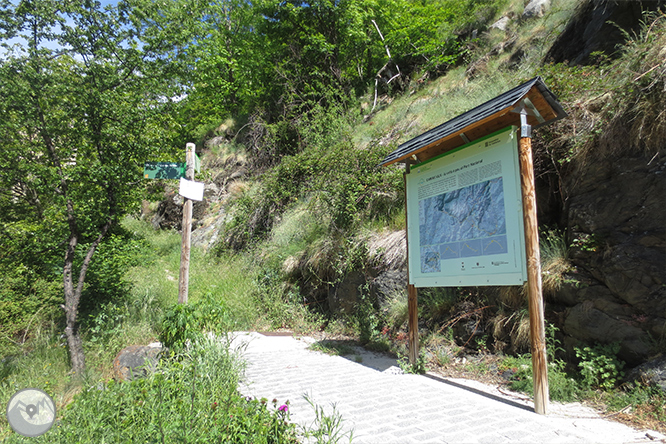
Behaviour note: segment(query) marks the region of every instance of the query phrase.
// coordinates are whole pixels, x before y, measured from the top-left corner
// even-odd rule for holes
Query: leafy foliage
[[[580,360],[578,364],[583,378],[582,382],[583,386],[590,388],[597,387],[605,389],[611,389],[615,387],[624,375],[623,368],[625,363],[617,358],[620,347],[619,343],[604,345],[599,344],[592,347],[586,346],[581,348],[575,347],[576,356]]]
[[[290,207],[305,200],[310,201],[310,211],[320,215],[320,220],[325,221],[328,233],[344,233],[358,228],[364,219],[387,219],[400,205],[400,200],[395,198],[389,203],[382,203],[383,196],[399,196],[403,181],[397,180],[399,171],[392,169],[380,169],[379,164],[387,149],[379,145],[363,151],[354,148],[341,130],[329,132],[329,138],[338,137],[338,143],[309,144],[301,153],[284,157],[279,164],[265,173],[260,189],[250,189],[232,202],[232,216],[226,227],[226,242],[237,251],[265,237],[275,225],[275,221]]]
[[[170,151],[169,142],[174,134],[171,130],[170,101],[163,98],[174,92],[160,58],[163,49],[148,45],[138,50],[143,29],[132,26],[132,13],[127,11],[125,2],[117,8],[102,9],[98,2],[73,1],[62,4],[49,0],[37,0],[3,4],[2,9],[14,20],[1,20],[2,39],[19,35],[26,43],[14,45],[0,64],[0,93],[5,99],[0,106],[0,128],[3,135],[0,151],[0,166],[9,173],[0,175],[3,206],[16,199],[22,212],[11,211],[1,219],[14,226],[20,221],[35,225],[35,239],[51,247],[54,255],[61,258],[66,329],[73,369],[81,372],[85,365],[77,317],[87,272],[96,249],[124,214],[134,209],[141,197],[141,187],[136,186],[143,162],[156,155],[159,148]],[[103,280],[118,274],[100,262],[94,279]],[[38,258],[30,261],[30,266],[45,267]],[[24,251],[24,247],[16,242],[17,249]]]
[[[161,343],[166,347],[177,353],[189,344],[197,340],[206,332],[216,333],[228,331],[232,324],[231,318],[222,301],[214,301],[209,293],[206,297],[192,304],[178,304],[167,311],[162,322],[159,338]]]
[[[84,389],[64,411],[63,418],[48,434],[49,442],[204,442],[281,443],[297,442],[295,435],[295,426],[289,423],[288,407],[269,409],[266,400],[246,399],[237,392],[239,362],[224,341],[200,339],[192,343],[192,348],[175,359],[160,362],[158,371],[148,378],[122,383],[112,381]]]
[[[45,323],[55,318],[60,314],[59,303],[62,298],[62,285],[60,281],[50,280],[40,275],[32,269],[22,264],[13,264],[4,274],[0,280],[0,351],[3,355],[10,354],[32,337]]]

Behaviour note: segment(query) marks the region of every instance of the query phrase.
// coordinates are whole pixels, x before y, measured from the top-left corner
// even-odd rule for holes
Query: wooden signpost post
[[[183,196],[184,201],[183,208],[181,253],[181,259],[179,275],[178,298],[178,304],[186,304],[188,300],[189,272],[193,200],[203,200],[203,184],[194,182],[195,173],[200,167],[200,161],[195,152],[195,144],[189,142],[186,146],[186,162],[146,162],[144,166],[144,179],[180,179],[181,181],[179,193]]]
[[[566,113],[539,76],[529,81],[445,123],[402,144],[381,163],[385,166],[398,162],[405,162],[405,202],[408,224],[407,247],[408,263],[409,357],[412,364],[416,363],[419,355],[417,297],[417,287],[442,286],[518,285],[527,282],[532,360],[534,379],[534,407],[537,414],[548,414],[548,392],[547,361],[534,173],[531,143],[532,124],[536,128],[566,117]],[[455,237],[456,229],[434,229],[438,234],[433,234],[433,226],[440,227],[439,223],[432,224],[433,210],[433,198],[440,199],[446,196],[457,199],[457,192],[475,193],[477,185],[495,186],[496,193],[504,195],[502,199],[487,200],[507,226],[507,231],[497,233],[486,239],[489,249],[492,242],[503,241],[494,244],[494,248],[470,261],[471,253],[460,250],[455,256]],[[513,162],[501,146],[508,146],[506,131],[519,136],[518,145],[508,152],[515,156]],[[507,210],[512,194],[511,183],[515,184],[515,193],[520,194],[519,210]],[[523,258],[522,270],[510,269],[508,258]],[[464,165],[454,153],[474,147]],[[521,238],[525,250],[516,249],[516,230],[522,225]],[[459,242],[464,244],[484,245],[482,236]],[[486,255],[508,255],[499,260],[489,259]],[[479,270],[478,274],[470,273],[469,262]],[[471,173],[478,174],[480,179],[470,181]],[[499,180],[503,180],[504,188],[498,187]],[[522,218],[513,216],[522,210]],[[510,171],[516,163],[515,176]],[[497,272],[503,266],[508,272]],[[472,216],[474,208],[467,210]]]
[[[189,274],[190,253],[191,245],[191,234],[192,218],[193,200],[184,196],[182,227],[181,260],[180,263],[178,304],[186,304],[188,300]],[[186,146],[186,164],[185,179],[190,181],[194,180],[195,168],[195,145],[189,142]]]

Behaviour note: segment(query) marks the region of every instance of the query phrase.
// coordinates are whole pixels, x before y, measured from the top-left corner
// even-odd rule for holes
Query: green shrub
[[[361,343],[366,344],[378,338],[382,321],[378,312],[373,305],[369,297],[367,286],[360,291],[359,299],[356,304],[354,315],[354,323]]]
[[[94,313],[101,304],[126,300],[131,288],[131,284],[126,278],[126,274],[130,267],[142,264],[150,254],[148,244],[145,240],[126,231],[121,226],[120,233],[110,235],[98,246],[86,275],[85,285],[79,305],[79,312],[84,313]],[[88,245],[80,245],[76,252],[82,257],[87,251]]]
[[[199,340],[205,332],[222,333],[229,331],[234,325],[233,321],[223,302],[214,300],[211,294],[207,294],[203,299],[190,304],[178,304],[167,311],[160,326],[159,339],[164,346],[177,353],[189,343]]]
[[[411,363],[408,356],[398,353],[398,364],[401,369],[406,373],[413,374],[425,374],[427,369],[426,368],[426,360],[424,351],[422,349],[419,354],[419,355],[414,363]]]
[[[85,388],[62,413],[62,419],[42,439],[46,442],[79,443],[102,442],[111,443],[144,442],[179,443],[194,442],[283,443],[297,442],[295,426],[288,422],[289,414],[287,402],[279,406],[277,400],[273,401],[273,410],[265,400],[245,399],[237,390],[240,363],[225,341],[215,339],[201,338],[192,343],[189,350],[180,354],[177,359],[164,360],[159,364],[157,372],[145,379],[119,383],[112,381]],[[22,442],[20,437],[12,435],[7,442]]]
[[[51,319],[56,318],[63,314],[59,307],[63,299],[63,288],[61,279],[43,277],[32,268],[21,264],[15,264],[5,270],[0,278],[0,351],[3,355],[14,352],[24,343],[32,337],[34,332],[44,325]]]
[[[587,346],[582,348],[574,347],[575,353],[580,361],[578,365],[581,370],[581,374],[583,378],[582,385],[587,388],[600,388],[608,390],[614,388],[624,375],[623,368],[625,363],[617,358],[620,347],[619,343],[614,343],[605,345],[599,344],[592,347]]]
[[[548,363],[548,382],[550,399],[555,401],[564,402],[571,402],[579,399],[580,390],[577,381],[566,373],[565,368],[565,363],[560,360]],[[525,393],[531,396],[534,394],[534,387],[532,363],[530,353],[516,357],[505,358],[500,367],[501,370],[511,369],[514,373],[508,386],[513,390]]]

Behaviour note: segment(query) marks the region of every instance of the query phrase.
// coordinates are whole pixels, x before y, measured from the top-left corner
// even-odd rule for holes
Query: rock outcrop
[[[130,346],[122,350],[115,359],[113,365],[115,379],[121,381],[127,381],[139,378],[143,378],[150,374],[155,368],[159,359],[159,355],[163,349],[160,343],[153,343],[146,346],[136,345]]]
[[[545,57],[546,62],[559,63],[568,62],[573,65],[590,63],[590,55],[594,52],[602,52],[608,55],[615,53],[617,47],[625,42],[627,33],[632,33],[639,30],[644,12],[657,10],[666,6],[666,1],[662,0],[648,1],[623,1],[590,0],[580,3],[576,16],[567,25]]]
[[[568,178],[571,194],[568,216],[573,244],[570,258],[580,272],[574,278],[578,285],[565,285],[557,297],[559,302],[570,307],[567,311],[564,330],[570,336],[588,342],[608,343],[618,341],[622,344],[620,357],[630,363],[643,362],[653,351],[653,342],[665,335],[666,311],[666,149],[654,155],[595,156],[587,161],[584,169]]]
[[[666,355],[660,355],[633,369],[628,374],[626,378],[629,381],[636,381],[649,386],[656,387],[665,393],[666,393]]]

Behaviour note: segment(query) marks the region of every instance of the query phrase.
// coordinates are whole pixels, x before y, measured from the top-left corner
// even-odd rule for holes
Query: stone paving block
[[[442,442],[443,437],[438,433],[433,431],[427,431],[427,432],[417,435],[416,435],[412,438],[418,442]]]
[[[409,419],[411,420],[406,420],[397,422],[394,424],[400,428],[408,428],[420,425],[420,421],[416,419]]]
[[[302,398],[305,393],[328,414],[333,413],[332,402],[343,419],[343,431],[354,429],[354,442],[383,444],[415,442],[452,443],[488,442],[497,443],[544,443],[548,444],[571,443],[652,443],[645,434],[620,424],[597,418],[590,418],[590,412],[581,413],[580,408],[557,407],[558,415],[541,416],[522,407],[525,403],[508,396],[503,398],[488,388],[488,395],[479,394],[478,383],[473,390],[461,386],[461,379],[448,383],[417,375],[392,375],[369,368],[372,356],[364,356],[361,364],[344,358],[307,350],[308,339],[299,340],[289,337],[268,337],[253,333],[239,333],[231,347],[247,342],[246,346],[241,347],[247,368],[239,389],[244,395],[290,401],[290,413],[293,422],[309,427],[314,420],[314,409]]]
[[[422,433],[423,433],[423,430],[415,427],[404,426],[393,432],[392,431],[392,435],[396,438],[398,438],[402,441],[406,440]]]
[[[441,421],[443,417],[444,416],[440,413],[428,413],[421,416],[420,417],[421,420],[428,422]]]

